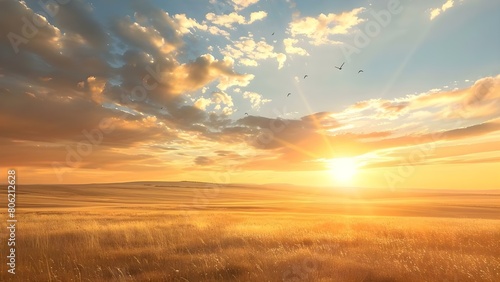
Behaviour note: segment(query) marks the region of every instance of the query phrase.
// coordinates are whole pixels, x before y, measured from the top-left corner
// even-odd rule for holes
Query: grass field
[[[335,190],[278,185],[268,186],[228,185],[221,187],[200,183],[151,183],[49,186],[19,186],[18,191],[18,214],[16,275],[7,274],[7,264],[0,263],[0,281],[500,281],[500,195],[497,191],[461,192]],[[2,246],[2,256],[6,261],[6,247]]]

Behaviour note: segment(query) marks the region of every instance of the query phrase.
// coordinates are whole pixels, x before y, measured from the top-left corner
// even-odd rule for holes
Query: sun
[[[328,161],[328,166],[333,177],[338,181],[342,183],[347,183],[351,182],[354,176],[356,175],[358,166],[354,158],[335,158]]]

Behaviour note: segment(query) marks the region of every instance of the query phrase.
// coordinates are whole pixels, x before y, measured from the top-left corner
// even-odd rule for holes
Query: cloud
[[[97,24],[89,15],[89,11],[85,9],[80,10],[76,9],[71,5],[80,5],[78,1],[60,11],[55,22],[65,22],[66,17],[71,17],[82,20],[82,25],[88,25],[84,27],[78,27],[71,23],[68,27],[58,27],[52,24],[43,16],[35,12],[22,1],[4,1],[0,13],[0,35],[0,44],[4,50],[0,54],[0,65],[9,70],[9,75],[16,74],[21,77],[35,81],[42,77],[49,78],[44,84],[62,88],[76,83],[92,75],[97,76],[107,75],[112,69],[106,61],[111,55],[103,49],[109,39],[107,35],[99,31],[92,36]],[[36,21],[42,28],[35,26],[32,20]]]
[[[259,0],[231,0],[231,1],[233,4],[235,10],[237,11],[242,10],[250,6],[259,2]]]
[[[496,107],[500,102],[500,75],[493,77],[488,77],[477,80],[471,87],[463,89],[459,89],[451,91],[444,91],[428,93],[411,97],[410,101],[413,109],[440,107],[437,116],[438,118],[453,119],[461,118],[462,119],[479,118],[483,117],[490,118],[496,114]]]
[[[88,91],[90,92],[91,98],[93,101],[101,105],[104,101],[103,91],[104,91],[107,81],[106,79],[98,78],[92,76],[87,78],[87,83]]]
[[[198,99],[197,99],[194,105],[198,108],[204,111],[205,111],[207,107],[213,103],[212,99],[209,99],[201,97]]]
[[[262,20],[268,16],[267,12],[263,11],[257,11],[259,12],[254,12],[250,14],[250,21],[249,19],[248,24],[251,24],[256,21]]]
[[[174,68],[173,74],[165,76],[164,82],[169,83],[170,87],[174,93],[182,94],[188,91],[196,90],[213,81],[219,78],[218,88],[223,91],[233,86],[247,86],[254,76],[252,75],[243,75],[235,73],[232,68],[234,61],[230,59],[216,60],[211,54],[205,54],[198,58],[193,63],[182,64]],[[175,83],[172,83],[167,82],[169,78]]]
[[[447,0],[441,7],[435,8],[430,11],[430,20],[432,20],[434,19],[442,13],[451,8],[454,6],[454,0]]]
[[[325,130],[334,128],[340,125],[326,113],[318,113],[313,115],[305,116],[298,120],[278,118],[274,119],[262,117],[250,116],[238,121],[239,124],[253,128],[257,128],[257,135],[252,145],[259,148],[274,149],[284,147],[291,145],[300,147],[305,144],[301,142],[309,142],[310,138],[316,140],[320,139]],[[260,142],[264,140],[267,142]]]
[[[145,27],[136,22],[133,22],[130,17],[119,19],[113,23],[112,29],[123,41],[133,46],[155,55],[167,55],[177,49],[181,43],[180,41],[170,42],[166,40],[158,30],[151,26]]]
[[[231,27],[232,29],[234,24],[244,24],[246,23],[246,19],[242,16],[235,12],[225,15],[217,15],[213,13],[210,13],[206,14],[206,19],[212,23],[221,26],[231,29]]]
[[[198,23],[195,19],[189,18],[184,14],[177,14],[173,17],[176,21],[177,27],[177,31],[181,33],[182,34],[187,34],[191,32],[191,30],[195,29],[204,30],[206,31],[208,29],[207,25],[202,24]]]
[[[285,54],[281,53],[274,52],[274,47],[265,42],[264,40],[256,41],[251,37],[241,37],[240,39],[233,42],[230,45],[226,45],[224,49],[221,50],[221,53],[226,56],[233,58],[243,65],[248,66],[258,66],[258,61],[265,60],[271,58],[275,58],[278,63],[278,69],[281,69],[286,61],[287,58]]]
[[[316,17],[301,17],[293,20],[289,26],[289,30],[293,38],[300,36],[303,36],[309,39],[311,44],[315,45],[330,44],[338,44],[339,42],[332,39],[332,35],[347,34],[355,27],[365,21],[358,16],[366,9],[362,8],[356,8],[350,11],[339,14],[330,13],[326,15],[322,13]]]
[[[215,104],[223,104],[229,106],[234,106],[231,96],[230,97],[227,93],[221,92],[215,92],[213,93],[212,94],[212,98]]]
[[[441,149],[470,143],[485,144],[500,134],[500,124],[498,106],[492,111],[484,112],[483,106],[500,101],[499,88],[500,76],[480,79],[470,88],[454,91],[431,90],[426,93],[388,100],[374,99],[357,102],[339,113],[318,113],[295,120],[272,119],[250,116],[239,121],[257,135],[251,144],[255,147],[273,152],[272,158],[266,157],[258,158],[246,165],[248,169],[255,168],[273,170],[309,170],[308,165],[312,162],[339,157],[348,157],[379,156],[366,161],[366,167],[398,166],[401,162],[400,157],[408,156],[416,147],[419,151],[424,150],[426,155],[419,165],[432,163],[444,156],[434,154],[436,145]],[[461,107],[469,114],[450,117],[445,121],[440,117],[443,109],[454,106]],[[440,159],[442,163],[456,163],[456,159],[462,159],[463,152],[457,149],[449,152],[445,159]],[[316,166],[315,169],[325,169]]]
[[[247,20],[245,17],[241,15],[236,12],[232,12],[229,14],[218,15],[214,13],[206,13],[206,19],[213,24],[224,27],[230,29],[234,29],[234,25],[238,24],[243,25],[248,25],[258,21],[262,20],[267,17],[267,12],[263,11],[257,11],[259,12],[254,12],[250,14],[250,19]]]
[[[282,69],[287,59],[287,56],[285,54],[281,53],[277,54],[276,58],[278,62],[278,69]]]
[[[455,139],[479,136],[493,132],[500,131],[500,119],[495,119],[483,123],[477,124],[463,128],[459,128],[450,130],[443,133],[443,136],[448,139]]]
[[[216,26],[211,26],[207,29],[210,34],[214,35],[218,35],[223,36],[227,38],[231,35],[227,32],[228,31],[223,30]]]
[[[214,161],[211,159],[207,157],[203,156],[198,156],[200,157],[196,157],[194,161],[195,164],[201,166],[206,166],[214,164]]]
[[[72,34],[79,35],[82,40],[87,44],[99,49],[104,50],[107,44],[111,42],[109,37],[102,28],[100,24],[93,15],[93,9],[92,5],[81,0],[74,0],[62,5],[57,6],[57,13],[54,17],[54,24],[61,27],[67,32],[71,32]],[[46,3],[40,2],[40,4],[45,6],[50,9],[52,4],[49,0]]]
[[[110,145],[118,147],[127,146],[146,141],[153,137],[168,138],[175,136],[155,122],[141,117],[117,112],[116,110],[105,108],[91,101],[86,97],[74,97],[70,99],[64,99],[55,95],[48,95],[44,97],[32,96],[27,94],[17,93],[17,94],[0,95],[0,116],[2,137],[16,140],[50,142],[65,142],[72,141],[77,142],[85,138],[83,131],[90,133],[99,130],[103,132],[102,128],[110,129],[100,143],[103,146]],[[26,129],[20,132],[19,128]],[[19,115],[20,111],[24,115]],[[11,122],[2,122],[7,120]]]
[[[258,93],[246,91],[246,92],[243,93],[243,97],[246,99],[250,100],[252,107],[252,109],[257,110],[259,110],[262,105],[266,103],[268,103],[272,101],[271,99],[263,99],[262,95],[258,94]]]
[[[488,77],[477,80],[472,86],[468,88],[449,91],[433,89],[425,93],[417,95],[408,95],[405,97],[389,100],[379,99],[373,99],[357,102],[347,108],[342,112],[334,115],[337,116],[352,119],[359,116],[367,117],[371,119],[391,119],[398,118],[400,121],[402,117],[406,116],[410,118],[418,116],[422,117],[425,112],[426,124],[430,124],[445,119],[450,121],[457,120],[465,120],[477,118],[493,118],[497,112],[496,108],[500,102],[500,75],[495,77]]]
[[[128,166],[132,167],[145,160],[150,160],[152,166],[161,163],[155,156],[131,157],[136,149],[146,152],[145,147],[154,145],[160,140],[171,145],[178,143],[188,144],[197,139],[218,138],[210,131],[219,130],[229,122],[226,116],[235,111],[231,97],[222,92],[213,95],[208,101],[200,98],[189,105],[188,93],[208,88],[213,82],[221,91],[234,87],[246,87],[254,75],[237,73],[234,69],[234,60],[229,58],[217,59],[208,54],[202,55],[191,61],[179,62],[178,53],[185,47],[184,37],[196,30],[210,32],[208,26],[182,14],[172,16],[161,10],[145,5],[132,5],[136,12],[132,17],[119,17],[112,20],[105,27],[95,20],[92,8],[80,1],[72,2],[74,6],[62,7],[59,16],[50,22],[36,13],[23,1],[5,1],[0,12],[0,30],[4,35],[14,31],[22,35],[22,18],[34,19],[45,24],[25,43],[19,44],[17,56],[8,37],[2,36],[0,40],[0,62],[2,66],[0,78],[0,126],[3,141],[13,151],[23,151],[38,161],[24,165],[42,165],[44,170],[52,170],[50,163],[59,162],[64,166],[68,148],[75,150],[78,143],[91,135],[99,140],[99,144],[91,148],[93,153],[85,156],[78,166],[82,168],[108,167],[120,162],[135,159]],[[211,103],[221,108],[218,114],[204,112]],[[50,147],[51,157],[37,149],[40,144]],[[100,158],[101,154],[111,158],[116,157],[116,161],[105,162]],[[108,132],[101,130],[102,124],[107,124],[113,129]],[[257,13],[254,20],[260,17]]]
[[[135,86],[143,84],[142,78],[146,76],[151,78],[154,76],[159,82],[157,87],[153,90],[149,91],[150,97],[156,100],[165,102],[174,96],[178,96],[190,92],[200,90],[210,83],[218,81],[217,88],[223,91],[234,86],[246,87],[254,77],[254,75],[246,74],[240,74],[234,71],[233,67],[234,61],[229,58],[218,60],[209,54],[202,55],[195,60],[187,63],[182,63],[167,61],[164,63],[156,63],[156,59],[151,61],[151,57],[143,53],[130,52],[123,54],[130,63],[123,66],[120,71],[122,75],[125,79],[124,83],[131,92]]]
[[[289,38],[285,38],[283,42],[285,46],[285,49],[286,53],[291,54],[295,54],[303,56],[309,56],[309,53],[304,49],[299,47],[293,46],[299,42],[299,40],[297,39]]]
[[[230,115],[235,112],[234,105],[232,98],[229,94],[221,91],[216,91],[218,92],[213,92],[209,98],[205,98],[201,97],[197,99],[194,105],[197,108],[204,111],[211,105],[215,105],[214,110],[219,111],[224,115]]]

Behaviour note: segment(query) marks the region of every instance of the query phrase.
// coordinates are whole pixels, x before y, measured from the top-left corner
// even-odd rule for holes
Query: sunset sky
[[[0,0],[0,169],[6,174],[6,169],[17,168],[19,183],[79,183],[182,180],[227,183],[283,183],[351,187],[455,189],[500,189],[500,48],[500,2],[487,0],[315,1],[284,0],[86,1],[76,0],[32,1]],[[335,69],[344,63],[342,70]]]

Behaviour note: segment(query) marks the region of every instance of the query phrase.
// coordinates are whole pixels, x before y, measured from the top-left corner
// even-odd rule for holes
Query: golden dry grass
[[[326,204],[314,204],[314,198],[320,203],[325,201],[325,194],[291,188],[284,193],[279,189],[260,189],[248,191],[248,187],[226,187],[208,197],[206,192],[202,202],[191,200],[199,194],[196,187],[157,187],[141,184],[122,184],[108,186],[20,187],[17,239],[17,267],[15,276],[6,273],[7,267],[5,263],[0,264],[0,281],[500,281],[500,223],[494,199],[498,199],[497,193],[484,196],[453,197],[434,194],[370,196],[336,195],[337,200],[348,206],[339,210]],[[436,204],[454,206],[455,217],[440,217]],[[429,212],[423,216],[422,207],[427,207]],[[399,216],[390,216],[385,213],[393,213]],[[253,195],[258,190],[261,196]]]

